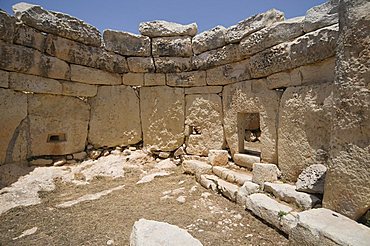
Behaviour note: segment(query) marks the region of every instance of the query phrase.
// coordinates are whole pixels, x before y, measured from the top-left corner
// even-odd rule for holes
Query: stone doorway
[[[261,144],[260,137],[261,139],[260,117],[259,113],[237,113],[238,131],[238,152],[241,153],[253,155],[260,157],[261,155]]]

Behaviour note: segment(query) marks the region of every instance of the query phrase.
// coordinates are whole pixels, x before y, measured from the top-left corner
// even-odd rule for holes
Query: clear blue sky
[[[263,12],[269,9],[274,8],[283,11],[287,19],[288,18],[304,15],[307,10],[313,6],[323,3],[326,0],[219,0],[31,0],[26,2],[41,5],[44,9],[52,10],[69,14],[85,21],[101,30],[108,29],[122,30],[134,33],[138,33],[138,26],[140,22],[154,20],[166,20],[185,24],[196,22],[198,25],[199,32],[209,29],[217,25],[230,26],[252,15]],[[21,1],[7,0],[0,0],[0,8],[12,14],[11,6]]]

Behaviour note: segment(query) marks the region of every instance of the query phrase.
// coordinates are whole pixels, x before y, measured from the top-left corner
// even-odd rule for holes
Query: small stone
[[[104,156],[108,156],[110,153],[110,151],[108,150],[104,150],[102,155]]]
[[[180,196],[175,200],[182,204],[186,202],[186,197],[184,196]]]
[[[72,160],[73,159],[73,155],[67,155],[66,158],[68,160]]]
[[[266,182],[272,182],[277,181],[277,180],[280,175],[280,171],[276,165],[275,164],[261,163],[254,163],[253,165],[253,169],[252,173],[253,173],[252,181],[257,184],[262,185]]]
[[[159,155],[159,157],[165,159],[169,157],[171,153],[169,152],[160,152]]]
[[[128,150],[132,151],[136,151],[138,149],[136,147],[132,146],[128,148],[130,149]]]
[[[61,166],[65,164],[66,164],[66,160],[64,159],[56,161],[55,161],[53,165],[56,166]]]
[[[315,164],[308,167],[300,174],[296,183],[297,188],[296,189],[297,191],[301,191],[309,193],[319,194],[323,194],[324,190],[324,186],[327,167],[321,164]]]
[[[120,155],[121,153],[121,151],[116,149],[112,151],[111,150],[111,154],[116,155]]]
[[[87,146],[87,150],[91,150],[95,147],[94,146],[90,144],[88,145]]]
[[[123,155],[127,156],[131,155],[131,151],[129,149],[125,149],[122,153],[123,153]]]
[[[213,166],[224,166],[228,164],[228,151],[226,150],[209,150],[208,155],[208,162]]]
[[[98,158],[99,158],[102,153],[102,151],[100,150],[94,150],[89,153],[89,157],[94,160]]]
[[[85,152],[78,152],[80,153],[75,153],[73,154],[73,158],[79,160],[83,160],[87,157],[87,153]]]
[[[114,245],[114,240],[108,240],[106,244],[109,245]]]

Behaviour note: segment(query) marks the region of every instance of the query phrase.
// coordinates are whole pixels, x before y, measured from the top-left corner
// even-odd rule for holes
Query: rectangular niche
[[[260,139],[261,135],[260,120],[260,113],[237,113],[238,133],[238,147],[239,153],[241,153],[259,156],[261,155],[261,143]]]
[[[62,133],[57,133],[59,134],[48,134],[47,142],[50,143],[56,143],[65,142],[66,140],[66,134]]]

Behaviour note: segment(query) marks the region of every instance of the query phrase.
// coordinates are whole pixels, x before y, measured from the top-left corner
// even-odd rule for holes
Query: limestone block
[[[260,128],[262,133],[260,138],[261,150],[261,157],[262,161],[273,163],[277,163],[277,155],[276,151],[277,139],[277,130],[278,110],[280,98],[279,92],[268,90],[266,86],[266,80],[251,80],[230,85],[226,85],[223,90],[224,129],[227,142],[233,157],[235,153],[239,153],[239,140],[238,133],[240,133],[240,128],[238,131],[238,114],[243,117],[243,114],[255,113],[259,113],[260,120]]]
[[[176,37],[165,37],[153,38],[152,41],[152,55],[155,57],[167,56],[170,57],[191,57],[193,53],[192,48],[191,42],[191,38],[189,37],[184,37],[178,36]]]
[[[230,44],[214,50],[212,50],[193,56],[192,65],[197,69],[202,69],[202,70],[213,67],[239,61],[243,59],[242,58],[240,54],[239,46],[235,44]]]
[[[32,92],[36,93],[57,94],[62,94],[62,86],[60,82],[56,80],[33,75],[28,75],[19,73],[15,73],[11,72],[9,78],[9,87],[12,89],[19,91]]]
[[[195,87],[185,88],[185,94],[217,94],[222,92],[222,86],[203,86],[201,87]]]
[[[232,184],[221,179],[217,181],[217,187],[220,193],[227,198],[232,201],[236,202],[237,194],[239,188],[237,185],[233,184]]]
[[[7,14],[5,11],[1,10],[0,11],[0,39],[6,42],[10,43],[13,41],[15,29],[15,25],[16,19],[13,17]]]
[[[273,46],[284,42],[289,41],[299,36],[303,35],[303,17],[299,17],[275,23],[269,27],[265,28],[253,33],[245,38],[240,42],[240,51],[244,54],[249,56]]]
[[[267,77],[267,87],[272,90],[273,89],[285,88],[289,87],[298,86],[302,84],[302,74],[299,69],[300,68],[296,68],[296,69],[275,73]]]
[[[243,61],[229,64],[221,66],[207,70],[207,84],[210,85],[224,85],[242,81],[250,79],[249,62],[249,60],[245,60]]]
[[[127,58],[128,65],[130,72],[139,73],[151,72],[155,72],[155,68],[153,60],[151,57],[131,57]]]
[[[16,25],[16,26],[14,38],[14,43],[17,44],[28,47],[36,49],[42,52],[44,51],[45,45],[46,35],[39,31],[35,29],[22,24],[21,24]]]
[[[228,164],[228,151],[226,150],[209,150],[208,155],[208,162],[213,166],[224,166]]]
[[[151,56],[151,43],[150,38],[145,36],[133,34],[128,32],[117,31],[107,29],[109,30],[104,30],[103,34],[103,38],[105,46],[107,50],[115,52],[125,56]]]
[[[108,72],[92,68],[71,64],[71,80],[74,81],[88,84],[115,85],[120,84],[122,83],[122,79],[120,75],[118,74]]]
[[[91,115],[88,138],[90,143],[96,148],[104,146],[112,147],[114,146],[135,144],[142,140],[141,131],[139,100],[138,96],[132,88],[128,86],[120,85],[122,86],[100,86],[96,97],[89,99],[89,103],[91,107]]]
[[[63,155],[83,151],[86,143],[90,112],[88,104],[77,98],[73,97],[50,95],[42,95],[35,94],[29,95],[28,102],[29,104],[28,111],[30,134],[30,156],[55,155]]]
[[[158,86],[154,87],[144,87],[140,88],[140,101],[141,115],[143,135],[144,147],[152,150],[171,151],[175,150],[183,144],[184,140],[184,120],[185,110],[184,89],[178,88],[172,88],[165,86]]]
[[[0,113],[1,117],[0,124],[0,165],[6,163],[10,163],[14,161],[18,161],[25,160],[27,156],[27,139],[23,138],[26,131],[23,123],[27,116],[27,95],[20,92],[16,92],[12,90],[8,89],[4,89],[0,88]]]
[[[354,245],[363,246],[367,245],[370,240],[370,230],[369,228],[354,221],[340,214],[328,209],[322,208],[314,209],[298,213],[298,222],[297,227],[293,228],[289,236],[290,245],[296,246],[301,245],[313,246],[316,245]]]
[[[0,71],[0,87],[7,88],[9,87],[9,72],[8,72],[1,70]]]
[[[263,163],[254,163],[253,166],[253,172],[252,170],[253,176],[252,181],[257,184],[262,185],[266,182],[272,182],[277,181],[278,177],[280,176],[280,172],[278,168],[275,164]]]
[[[89,45],[100,47],[101,43],[101,35],[99,31],[94,27],[74,17],[61,13],[49,11],[44,10],[41,6],[34,5],[26,3],[18,3],[13,6],[13,10],[16,18],[21,21],[25,24],[29,26],[44,32],[53,34],[73,40]]]
[[[182,166],[184,173],[193,174],[197,174],[210,173],[212,170],[212,166],[204,162],[196,160],[185,160],[182,164]]]
[[[252,155],[244,154],[234,154],[233,157],[234,162],[239,166],[244,167],[251,169],[253,168],[253,164],[255,163],[259,163],[260,161],[260,157]]]
[[[120,55],[110,52],[104,51],[103,49],[99,49],[98,52],[99,56],[97,59],[96,63],[97,63],[96,67],[103,70],[114,73],[124,73],[129,71],[127,62],[126,58]]]
[[[62,94],[67,96],[71,96],[90,97],[94,97],[97,93],[97,87],[96,85],[92,85],[81,83],[66,81],[58,81],[61,83],[62,87]]]
[[[252,180],[252,175],[249,173],[238,171],[231,170],[227,168],[220,166],[213,166],[212,169],[213,173],[215,174],[219,177],[229,182],[239,184],[237,185],[242,185],[246,182],[248,181],[251,182]]]
[[[144,76],[144,85],[147,86],[164,85],[166,85],[166,75],[161,73],[145,73]]]
[[[298,87],[289,87],[282,96],[279,113],[278,145],[279,153],[278,158],[279,168],[281,169],[283,179],[295,182],[300,173],[307,167],[313,164],[320,164],[327,165],[330,137],[331,114],[332,102],[332,84],[315,85]]]
[[[284,19],[284,13],[274,9],[271,9],[263,13],[258,14],[241,21],[236,25],[227,28],[226,35],[226,43],[236,43],[238,42],[248,35],[259,30],[263,28],[271,25],[276,22],[283,21]]]
[[[370,107],[369,58],[370,48],[368,38],[370,34],[369,26],[370,22],[370,2],[364,0],[352,1],[344,0],[339,2],[339,17],[341,26],[336,55],[336,79],[334,84],[333,93],[334,104],[332,110],[333,123],[331,128],[330,155],[328,171],[326,175],[323,206],[356,220],[366,213],[370,206],[370,201],[369,197],[370,191]]]
[[[166,74],[167,82],[168,86],[184,87],[201,86],[205,86],[206,84],[206,72],[204,71],[192,71],[192,72],[172,73]]]
[[[157,57],[159,58],[154,58],[155,68],[156,66],[156,72],[163,73],[176,73],[188,71],[192,70],[192,65],[191,58],[179,57]]]
[[[222,47],[226,45],[225,36],[226,28],[220,25],[196,35],[192,40],[192,45],[193,51],[195,54],[199,54],[209,50],[211,50]]]
[[[185,124],[193,130],[187,143],[186,153],[191,154],[202,155],[207,156],[210,149],[222,149],[224,142],[224,137],[222,125],[222,104],[220,96],[213,94],[202,94],[197,95],[186,95],[186,113]]]
[[[257,193],[261,191],[259,185],[249,181],[246,181],[238,190],[236,199],[236,203],[245,207],[246,205],[247,197],[252,194]]]
[[[161,37],[184,36],[190,36],[192,37],[196,35],[197,31],[197,24],[195,23],[184,25],[176,23],[164,21],[162,20],[157,20],[153,21],[140,23],[139,28],[140,33],[143,35],[151,37]]]
[[[144,84],[144,73],[126,73],[128,74],[123,74],[122,78],[123,82],[124,85],[137,86],[143,86]]]
[[[325,165],[319,164],[313,164],[302,171],[302,172],[299,176],[296,183],[297,188],[296,189],[297,191],[301,191],[309,193],[312,193],[323,194],[324,190],[325,177],[327,169]]]
[[[306,33],[309,32],[316,30],[320,28],[338,23],[338,6],[339,0],[330,0],[320,5],[316,6],[315,6],[307,11],[305,17],[304,22],[303,29]]]

